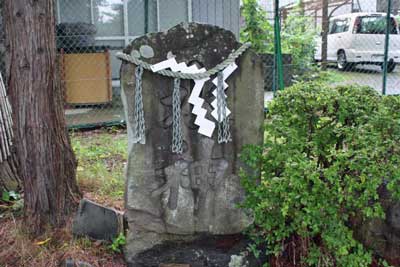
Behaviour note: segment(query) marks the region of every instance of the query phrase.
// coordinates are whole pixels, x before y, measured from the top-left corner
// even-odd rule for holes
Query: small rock
[[[154,57],[154,51],[152,47],[148,45],[142,45],[140,48],[140,53],[142,56],[142,57],[146,58],[150,58]]]
[[[75,267],[75,263],[73,259],[66,259],[62,265],[60,266],[67,267]]]
[[[231,261],[229,263],[229,267],[246,267],[248,266],[247,261],[246,261],[244,256],[236,255],[232,255],[231,257]]]
[[[72,229],[72,233],[77,236],[87,236],[94,239],[99,240],[110,240],[118,235],[122,228],[121,222],[122,214],[115,210],[110,208],[104,207],[98,204],[86,199],[82,199],[80,203],[78,211],[76,216],[73,221]]]

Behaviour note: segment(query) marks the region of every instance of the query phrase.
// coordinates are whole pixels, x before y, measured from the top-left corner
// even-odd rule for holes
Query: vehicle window
[[[350,20],[348,19],[336,19],[334,20],[333,20],[330,26],[330,34],[341,33],[346,32],[349,30]]]
[[[385,34],[386,32],[386,17],[384,16],[366,16],[364,17],[360,17],[357,19],[355,27],[356,27],[356,33],[361,34]],[[391,18],[390,33],[391,34],[398,34],[397,24],[394,18]]]

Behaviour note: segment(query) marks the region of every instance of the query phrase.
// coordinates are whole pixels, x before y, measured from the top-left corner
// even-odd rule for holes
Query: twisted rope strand
[[[205,72],[193,74],[188,73],[176,72],[168,70],[161,70],[156,73],[158,74],[173,78],[187,79],[198,80],[202,79],[207,78],[225,69],[226,67],[235,62],[235,60],[243,54],[251,45],[250,43],[244,43],[243,45],[229,55],[224,61],[217,65],[213,68]],[[116,53],[116,57],[121,60],[129,62],[142,67],[147,70],[151,70],[152,65],[139,59],[139,58],[120,52]]]
[[[135,100],[134,121],[134,137],[137,143],[145,144],[145,122],[143,106],[142,84],[143,67],[142,66],[138,66],[135,71],[136,84],[135,93]]]
[[[174,80],[173,99],[173,133],[172,148],[172,152],[175,153],[182,154],[183,152],[183,134],[181,116],[181,109],[180,88],[180,84],[181,80],[179,78],[175,78]]]

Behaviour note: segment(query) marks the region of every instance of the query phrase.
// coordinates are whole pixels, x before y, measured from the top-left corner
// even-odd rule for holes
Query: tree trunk
[[[10,190],[19,191],[21,188],[21,182],[18,175],[17,160],[15,153],[12,153],[10,157],[7,160],[0,163],[0,193],[3,191],[12,191]]]
[[[5,72],[5,50],[4,37],[4,33],[3,14],[2,12],[4,3],[3,5],[4,0],[0,0],[0,71],[4,78]]]
[[[0,161],[0,193],[3,191],[17,190],[21,189],[21,182],[18,176],[17,169],[18,171],[17,164],[15,154],[12,147],[9,149],[12,151],[10,156],[6,160]],[[3,13],[3,9],[4,1],[0,0],[0,75],[5,78],[5,51],[4,34]],[[1,83],[0,86],[4,86],[1,90],[5,93],[7,85]],[[8,100],[2,99],[0,105],[4,105],[4,103]],[[4,97],[5,95],[1,96]]]
[[[65,123],[62,92],[58,77],[56,56],[54,5],[53,0],[13,0],[4,2],[5,25],[7,49],[7,72],[8,90],[13,111],[15,146],[15,150],[19,165],[19,172],[24,188],[24,213],[29,233],[36,235],[41,234],[49,224],[54,227],[62,226],[68,216],[76,207],[80,193],[75,179],[76,169],[76,161],[71,146]]]
[[[327,56],[328,42],[329,22],[328,12],[329,6],[329,1],[327,0],[322,0],[322,38],[321,57],[321,69],[326,71],[327,67]]]

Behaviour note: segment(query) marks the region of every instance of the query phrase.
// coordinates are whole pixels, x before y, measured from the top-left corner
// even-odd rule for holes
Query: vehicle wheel
[[[340,71],[344,71],[349,70],[349,69],[351,66],[351,64],[347,62],[347,60],[346,55],[344,51],[339,51],[337,58],[337,67]]]
[[[392,62],[391,61],[388,65],[387,70],[388,73],[392,73],[395,69],[396,67],[396,63]]]

